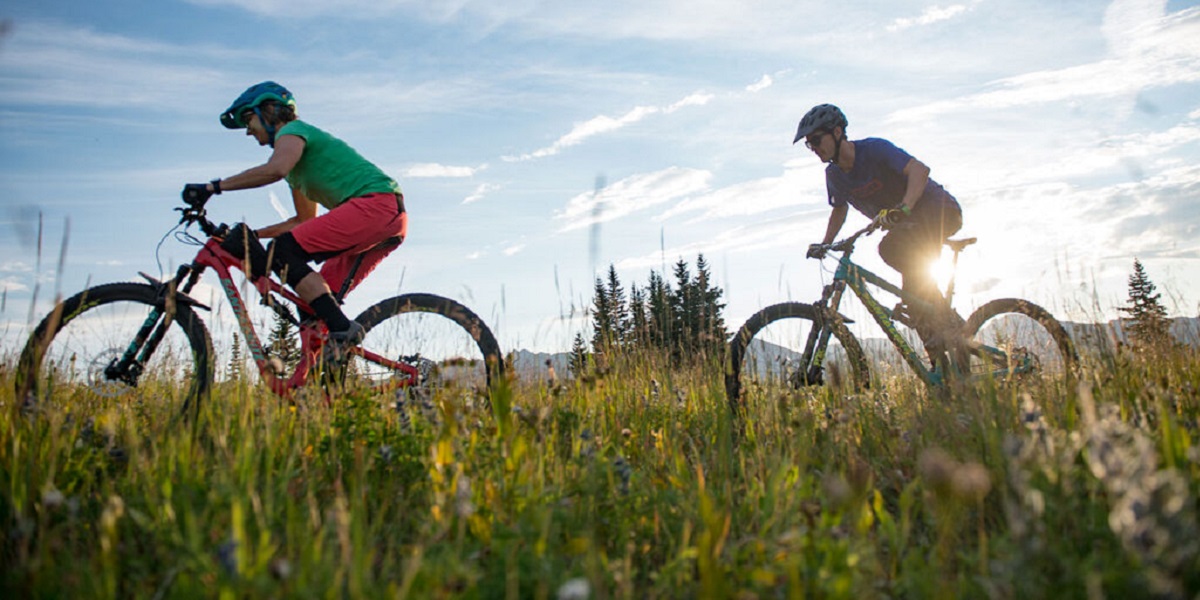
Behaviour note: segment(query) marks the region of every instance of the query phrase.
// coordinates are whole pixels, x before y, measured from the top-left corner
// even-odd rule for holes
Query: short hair
[[[280,126],[289,122],[293,121],[297,118],[294,107],[288,104],[281,103],[276,100],[266,100],[259,104],[259,108],[263,119],[275,126]]]

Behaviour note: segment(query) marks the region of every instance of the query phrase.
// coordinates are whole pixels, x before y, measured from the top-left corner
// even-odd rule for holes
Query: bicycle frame
[[[168,285],[142,274],[146,279],[163,288],[164,297],[209,310],[207,306],[193,300],[188,295],[207,268],[215,271],[236,318],[250,354],[265,384],[277,395],[290,398],[293,391],[305,385],[309,374],[318,363],[326,335],[326,327],[320,320],[296,321],[286,309],[271,307],[298,325],[301,344],[301,358],[288,378],[279,377],[272,369],[266,352],[250,320],[246,306],[232,276],[234,270],[246,272],[244,261],[224,249],[215,234],[219,230],[204,220],[200,225],[209,237],[190,264],[182,265]],[[145,363],[166,334],[171,321],[160,318],[171,309],[171,301],[167,299],[162,308],[153,310],[121,359],[108,367],[111,373],[130,373],[131,366]],[[405,375],[380,388],[391,389],[413,385],[419,380],[419,371],[415,366],[358,347],[348,350],[352,354]],[[251,284],[264,299],[276,294],[303,311],[312,312],[302,299],[269,276],[251,277]],[[129,379],[136,379],[138,373],[132,372]]]
[[[911,369],[928,385],[938,386],[945,383],[947,374],[937,363],[927,368],[918,351],[898,330],[891,310],[883,306],[871,293],[867,285],[873,285],[900,298],[906,305],[929,311],[934,308],[929,302],[902,289],[850,260],[857,238],[875,230],[875,226],[870,226],[837,243],[830,245],[829,249],[842,252],[832,283],[825,286],[820,300],[814,305],[823,319],[839,319],[846,323],[853,322],[837,312],[847,286],[857,296]],[[802,356],[802,364],[807,366],[808,381],[818,381],[832,329],[822,322],[810,332]],[[1002,350],[965,339],[968,352],[975,355],[988,355],[996,364],[1007,365],[1008,355]],[[991,374],[996,375],[1027,370],[1030,365],[1023,364],[1013,368],[998,368]],[[953,277],[947,287],[947,303],[953,298],[954,281]]]

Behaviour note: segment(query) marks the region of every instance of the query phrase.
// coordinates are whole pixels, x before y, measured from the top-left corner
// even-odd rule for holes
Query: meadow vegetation
[[[30,413],[13,399],[11,365],[0,378],[0,597],[171,598],[175,597],[642,598],[1063,598],[1196,597],[1200,590],[1197,500],[1200,495],[1200,365],[1193,350],[1176,348],[1164,353],[1089,357],[1071,380],[995,381],[941,391],[928,389],[910,376],[875,382],[870,390],[758,388],[749,391],[745,424],[732,423],[723,390],[724,368],[716,358],[683,369],[651,356],[631,356],[569,381],[508,381],[485,402],[467,391],[447,390],[402,402],[351,390],[328,406],[311,394],[295,407],[244,381],[221,382],[195,420],[183,422],[162,411],[158,401],[177,392],[161,384],[118,402],[69,397]]]

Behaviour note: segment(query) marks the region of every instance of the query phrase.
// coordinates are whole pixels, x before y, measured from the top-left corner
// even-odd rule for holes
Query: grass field
[[[292,598],[296,597],[505,598],[1193,598],[1200,594],[1200,540],[1196,518],[1200,489],[1200,362],[1192,350],[1166,356],[1090,359],[1074,381],[993,382],[945,393],[931,392],[909,377],[880,382],[859,395],[832,389],[752,390],[744,432],[730,422],[719,365],[678,371],[647,359],[629,360],[602,376],[548,388],[545,382],[512,381],[485,404],[448,392],[397,411],[394,399],[351,392],[330,406],[311,400],[295,408],[248,384],[221,383],[196,420],[184,423],[163,412],[155,400],[174,393],[164,386],[118,403],[60,399],[63,407],[26,414],[13,401],[11,365],[0,378],[0,598]]]

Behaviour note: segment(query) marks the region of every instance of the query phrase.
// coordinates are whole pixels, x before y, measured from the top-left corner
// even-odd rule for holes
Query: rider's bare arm
[[[902,172],[906,179],[907,183],[905,192],[902,202],[902,206],[906,207],[911,211],[917,204],[924,192],[926,186],[929,180],[930,168],[915,158],[911,158],[907,163]]]
[[[271,184],[281,180],[289,173],[302,156],[306,143],[304,139],[294,135],[285,135],[277,138],[273,153],[267,162],[220,181],[222,191],[228,191],[257,188]]]
[[[846,219],[848,211],[848,205],[843,205],[838,207],[834,207],[831,211],[825,236],[821,244],[827,245],[833,242],[840,231]]]
[[[318,210],[317,203],[307,198],[300,190],[293,188],[291,189],[296,215],[283,222],[266,227],[256,231],[256,233],[260,239],[269,239],[284,234],[300,224],[316,217]]]

